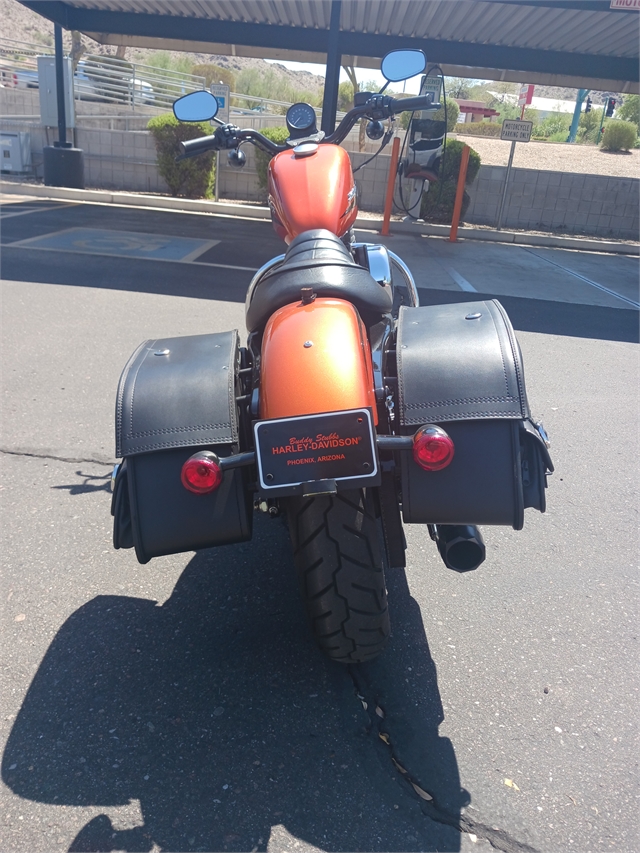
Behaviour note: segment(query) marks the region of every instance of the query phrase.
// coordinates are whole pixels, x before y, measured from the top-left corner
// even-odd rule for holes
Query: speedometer
[[[296,103],[289,108],[286,114],[286,121],[288,129],[292,132],[308,131],[314,132],[316,128],[316,118],[314,109],[309,105],[305,103]]]

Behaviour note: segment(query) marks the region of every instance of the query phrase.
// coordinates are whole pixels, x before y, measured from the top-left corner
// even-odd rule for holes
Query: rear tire
[[[386,590],[376,521],[371,493],[361,489],[332,495],[289,499],[286,504],[294,558],[302,593],[314,636],[322,649],[331,659],[347,664],[368,661],[380,654],[387,642],[390,633]]]

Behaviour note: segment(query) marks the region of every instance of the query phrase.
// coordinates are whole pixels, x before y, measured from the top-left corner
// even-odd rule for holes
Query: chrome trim
[[[550,449],[551,443],[549,437],[541,421],[536,421],[534,424],[546,447]]]
[[[347,195],[347,207],[343,213],[341,218],[343,218],[349,214],[354,208],[356,204],[357,193],[357,189],[355,185],[354,185]]]
[[[319,146],[316,142],[306,142],[298,144],[292,149],[296,158],[308,157],[317,153]]]
[[[120,467],[121,463],[116,463],[113,468],[112,475],[111,473],[110,488],[111,492],[114,492],[115,488],[115,483]]]
[[[246,296],[245,303],[245,312],[248,311],[250,305],[253,297],[253,293],[256,287],[264,275],[269,271],[280,264],[281,264],[286,255],[282,254],[273,258],[267,262],[256,272],[249,285]]]
[[[401,258],[390,250],[388,250],[388,254],[392,262],[394,262],[400,269],[406,280],[411,307],[419,307],[419,296],[415,281],[410,270]]]
[[[390,286],[392,282],[391,269],[388,250],[384,245],[358,242],[352,245],[352,254],[355,249],[364,249],[366,254],[369,271],[373,278],[382,286]]]
[[[369,269],[372,276],[381,286],[390,286],[392,282],[391,266],[389,256],[389,252],[385,246],[376,244],[366,245],[366,250],[369,263]]]
[[[392,325],[389,318],[385,318],[386,325],[379,344],[375,347],[372,346],[371,351],[372,364],[374,377],[374,388],[377,402],[382,403],[385,399],[387,391],[384,374],[385,372],[385,359],[387,350],[387,346],[392,329]]]

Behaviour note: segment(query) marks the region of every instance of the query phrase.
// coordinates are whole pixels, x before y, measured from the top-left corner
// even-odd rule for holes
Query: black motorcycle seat
[[[382,315],[391,311],[393,300],[391,287],[379,285],[366,269],[355,262],[341,239],[326,229],[312,229],[299,235],[289,245],[282,264],[267,273],[256,287],[246,314],[246,325],[250,332],[260,330],[276,310],[301,298],[301,287],[311,287],[318,297],[340,298],[350,302],[355,306],[366,324],[374,322]]]

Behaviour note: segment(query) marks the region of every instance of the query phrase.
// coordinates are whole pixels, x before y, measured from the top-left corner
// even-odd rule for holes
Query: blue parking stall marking
[[[187,263],[194,262],[199,256],[220,243],[220,240],[206,240],[151,233],[75,227],[7,244],[12,247],[87,254],[107,255],[140,259],[161,260]]]

